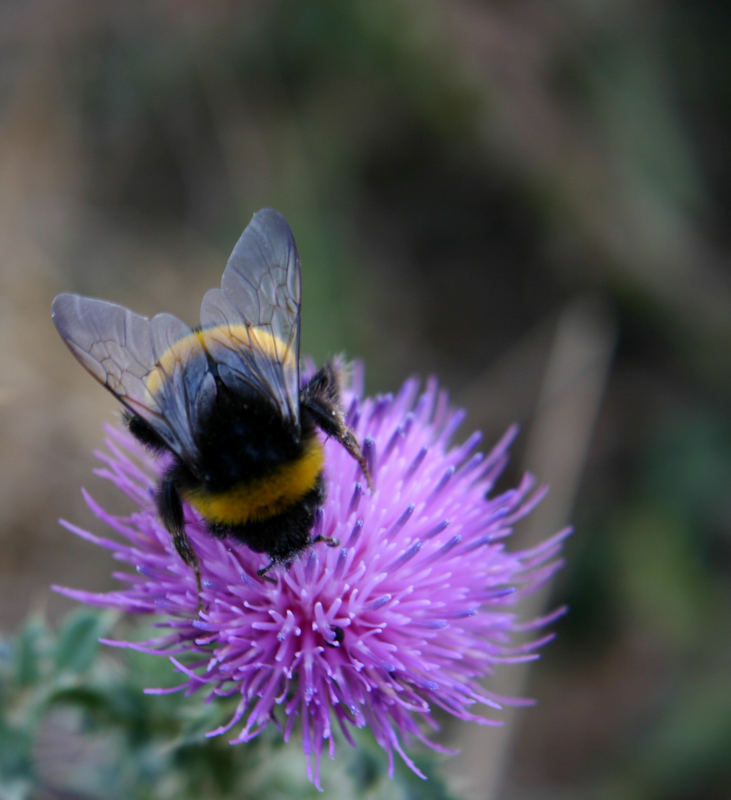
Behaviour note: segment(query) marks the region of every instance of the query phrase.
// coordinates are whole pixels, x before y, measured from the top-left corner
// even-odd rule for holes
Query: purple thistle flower
[[[502,704],[528,702],[494,696],[478,683],[500,663],[533,660],[550,635],[516,646],[513,639],[555,620],[564,609],[522,624],[513,609],[521,598],[543,585],[561,565],[555,558],[568,531],[562,531],[535,548],[508,553],[503,542],[519,519],[529,513],[545,493],[527,475],[515,489],[491,495],[517,429],[511,428],[487,456],[476,450],[482,436],[476,432],[458,447],[449,443],[465,414],[449,407],[446,393],[432,380],[420,395],[418,381],[408,380],[397,395],[362,399],[362,371],[357,365],[345,401],[350,403],[348,422],[362,443],[376,489],[371,495],[358,466],[338,442],[325,443],[327,496],[311,534],[338,539],[339,546],[314,545],[287,567],[273,569],[265,580],[256,574],[269,558],[233,541],[212,538],[193,508],[185,507],[186,530],[199,559],[202,576],[201,612],[193,570],[181,560],[156,512],[153,494],[165,460],[147,453],[128,432],[109,427],[105,451],[97,454],[105,466],[97,470],[139,505],[128,518],[108,514],[85,492],[86,501],[96,516],[120,535],[121,541],[103,538],[63,522],[72,533],[112,551],[116,559],[133,566],[134,571],[114,573],[124,588],[102,594],[56,587],[63,594],[89,604],[131,612],[165,615],[166,636],[145,643],[106,642],[166,656],[185,679],[179,686],[150,693],[207,690],[210,696],[240,696],[233,718],[207,735],[214,736],[235,729],[233,743],[249,741],[273,722],[287,741],[299,724],[311,782],[320,788],[319,763],[325,743],[334,756],[333,723],[352,745],[351,728],[368,727],[388,756],[390,775],[395,751],[416,774],[421,774],[403,750],[412,738],[443,751],[422,732],[425,725],[435,730],[434,707],[478,724],[501,724],[471,711],[477,703],[499,710]],[[193,655],[194,663],[181,664],[176,655]]]

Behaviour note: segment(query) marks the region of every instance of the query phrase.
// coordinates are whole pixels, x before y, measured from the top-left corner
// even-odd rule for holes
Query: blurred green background
[[[303,350],[320,359],[339,350],[366,359],[369,392],[394,390],[408,374],[438,374],[469,412],[467,428],[482,428],[491,442],[515,419],[523,426],[512,469],[533,469],[555,492],[522,541],[547,534],[570,518],[576,527],[550,601],[572,607],[524,688],[539,704],[516,715],[508,732],[451,730],[465,754],[444,767],[450,784],[464,796],[514,798],[722,798],[731,795],[730,583],[731,561],[731,294],[728,215],[731,187],[729,10],[719,3],[429,0],[117,4],[31,0],[0,4],[0,465],[2,628],[11,630],[38,608],[55,621],[71,606],[47,589],[52,581],[96,590],[112,586],[109,560],[58,528],[57,516],[93,525],[78,492],[83,484],[111,508],[121,502],[90,474],[103,423],[116,417],[115,403],[85,375],[59,342],[49,318],[50,299],[62,289],[106,297],[149,314],[168,309],[193,323],[203,291],[217,283],[228,253],[255,209],[274,205],[290,219],[301,251],[304,279]]]

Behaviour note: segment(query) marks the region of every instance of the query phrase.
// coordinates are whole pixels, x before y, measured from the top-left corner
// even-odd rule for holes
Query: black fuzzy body
[[[194,463],[187,463],[173,453],[173,460],[162,477],[156,498],[158,510],[164,524],[173,534],[177,546],[186,561],[190,546],[179,541],[175,534],[183,529],[182,497],[203,487],[208,493],[223,493],[236,487],[260,481],[283,465],[298,462],[312,438],[317,437],[315,422],[306,408],[302,408],[299,427],[290,423],[258,394],[243,395],[223,389],[196,431],[196,444],[199,456]],[[275,563],[287,563],[311,543],[310,533],[318,510],[325,498],[324,485],[321,472],[312,487],[303,496],[280,513],[265,519],[239,524],[206,521],[209,532],[220,539],[230,535],[256,552],[269,554],[271,561],[265,570]],[[147,422],[137,415],[127,414],[126,421],[130,432],[145,445],[158,452],[171,451]]]

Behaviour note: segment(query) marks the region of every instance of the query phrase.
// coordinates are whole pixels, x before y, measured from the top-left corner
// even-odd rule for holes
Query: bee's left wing
[[[234,388],[243,384],[269,399],[288,421],[299,425],[299,361],[301,282],[300,260],[293,234],[285,218],[272,208],[256,212],[235,246],[222,277],[221,288],[209,290],[203,298],[201,309],[201,325],[204,330],[220,326],[225,335],[218,337],[212,332],[206,336],[207,345],[218,367],[218,373],[224,383]]]
[[[190,327],[171,314],[159,314],[149,319],[117,304],[76,294],[62,293],[55,298],[52,305],[52,318],[61,336],[77,360],[129,410],[149,423],[171,449],[187,461],[194,461],[197,451],[194,436],[198,414],[204,410],[215,390],[213,379],[202,351],[183,358],[175,355],[174,345],[192,333]],[[152,392],[150,380],[155,380],[157,388]]]

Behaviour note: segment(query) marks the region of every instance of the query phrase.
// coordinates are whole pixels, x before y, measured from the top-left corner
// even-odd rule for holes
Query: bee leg
[[[318,535],[311,540],[311,544],[316,544],[320,542],[324,543],[329,547],[336,547],[340,545],[340,540],[335,538],[323,535]]]
[[[300,400],[301,407],[306,409],[313,421],[324,433],[337,439],[360,466],[372,492],[373,486],[369,469],[356,436],[346,425],[340,401],[340,369],[335,361],[326,363],[312,378],[302,390]]]
[[[184,563],[193,569],[197,588],[199,611],[201,608],[201,599],[202,589],[200,569],[198,559],[185,532],[182,503],[175,480],[172,476],[168,475],[163,481],[157,495],[157,507],[164,525],[171,534],[174,546]]]
[[[148,422],[138,415],[126,409],[122,413],[122,417],[130,432],[143,444],[149,448],[152,452],[159,453],[170,452],[169,447]]]
[[[276,584],[276,580],[265,574],[277,563],[275,559],[271,559],[269,563],[262,568],[257,571],[257,575],[272,583]]]

